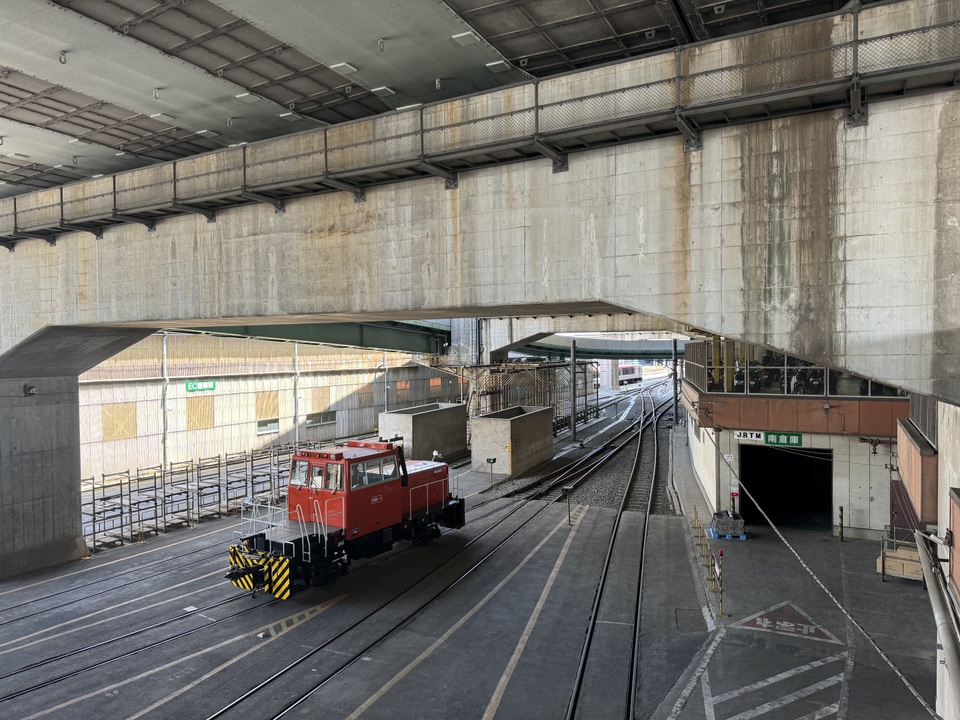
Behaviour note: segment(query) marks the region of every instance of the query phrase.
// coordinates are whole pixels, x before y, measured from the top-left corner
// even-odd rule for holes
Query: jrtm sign
[[[798,447],[802,447],[802,434],[796,433],[787,433],[767,432],[765,435],[765,444],[769,446],[777,446]]]
[[[185,384],[185,388],[187,392],[207,391],[212,391],[216,389],[216,380],[196,380],[194,381],[187,381]]]

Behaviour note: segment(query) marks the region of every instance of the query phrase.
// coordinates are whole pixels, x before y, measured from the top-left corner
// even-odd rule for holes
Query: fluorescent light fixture
[[[480,42],[480,38],[472,31],[465,32],[452,35],[451,38],[454,42],[461,46],[466,46]]]
[[[280,118],[290,122],[294,122],[301,119],[299,115],[292,111],[287,111],[279,115]]]
[[[120,157],[118,156],[123,156],[127,153],[126,152],[121,150],[122,151],[117,151],[115,154],[115,156]]]
[[[64,167],[63,164],[59,164],[52,166],[54,170],[55,169],[60,169]]]
[[[242,102],[249,104],[255,103],[260,101],[259,97],[249,92],[243,92],[235,96],[236,99]]]
[[[380,86],[382,87],[372,88],[371,91],[373,94],[379,97],[387,97],[395,95],[395,91],[390,88],[385,86]]]
[[[171,123],[176,119],[172,116],[162,112],[150,115],[150,118],[158,121],[167,123]]]
[[[196,134],[209,138],[216,137],[220,134],[219,133],[209,130],[204,129],[196,131]]]
[[[92,178],[98,178],[103,177],[103,174],[95,174],[90,177]]]
[[[346,75],[354,73],[357,71],[357,68],[346,62],[342,62],[330,66],[330,69],[342,75]]]
[[[72,137],[68,142],[77,144],[86,145],[90,145],[90,143],[77,137]]]
[[[498,60],[490,63],[486,63],[486,68],[494,73],[499,73],[504,72],[510,69],[510,65],[506,61],[502,60]]]
[[[396,108],[397,111],[402,111],[409,110],[421,107],[422,103],[415,103]]]
[[[14,152],[12,153],[7,153],[6,156],[10,158],[25,159],[29,156],[26,155],[21,153]]]

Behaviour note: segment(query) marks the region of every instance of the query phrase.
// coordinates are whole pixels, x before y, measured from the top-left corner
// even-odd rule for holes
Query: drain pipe
[[[162,385],[161,396],[162,432],[161,450],[162,454],[161,468],[164,473],[168,466],[168,443],[169,423],[168,416],[169,412],[168,403],[168,393],[169,381],[167,351],[167,345],[168,333],[164,330],[161,334],[161,347],[162,351],[161,362]]]
[[[570,417],[571,437],[571,443],[577,443],[576,428],[577,398],[576,396],[577,388],[576,365],[576,341],[571,339],[571,350],[570,354],[571,360],[571,373],[572,377],[571,390],[571,413]]]
[[[926,536],[918,531],[914,531],[920,561],[931,604],[937,631],[937,635],[943,650],[946,667],[954,682],[960,672],[960,630],[957,626],[956,619],[949,606],[948,594],[940,567],[934,567]]]

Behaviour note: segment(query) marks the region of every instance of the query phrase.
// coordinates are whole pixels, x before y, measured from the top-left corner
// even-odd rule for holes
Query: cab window
[[[318,465],[310,467],[311,488],[315,490],[323,490],[323,466]]]
[[[289,484],[293,486],[306,486],[307,482],[308,462],[304,460],[295,460],[292,465],[289,481]]]
[[[328,464],[326,468],[326,489],[329,491],[343,491],[343,466],[338,464]]]

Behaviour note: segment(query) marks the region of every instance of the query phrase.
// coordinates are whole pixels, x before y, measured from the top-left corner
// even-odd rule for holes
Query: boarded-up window
[[[279,417],[279,396],[278,391],[265,391],[256,393],[256,419],[258,420]]]
[[[215,427],[215,408],[213,396],[187,397],[187,430],[196,430],[209,429]]]
[[[104,404],[101,409],[102,427],[103,440],[106,441],[135,438],[137,434],[137,416],[136,412],[137,406],[135,402],[119,403]]]
[[[410,390],[411,384],[409,380],[401,380],[396,382],[396,394],[395,396],[398,401],[403,402],[408,401],[410,397]]]
[[[330,404],[330,387],[326,386],[313,388],[312,399],[312,405],[311,410],[319,412],[328,409]]]
[[[428,396],[431,398],[438,398],[441,396],[442,386],[442,379],[438,377],[434,377],[429,379],[429,392]]]
[[[359,387],[356,394],[357,398],[357,406],[363,408],[372,407],[374,404],[374,394],[372,385],[368,384],[360,386]]]

